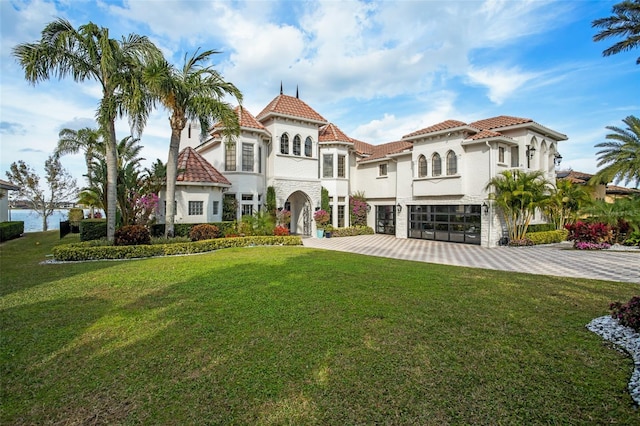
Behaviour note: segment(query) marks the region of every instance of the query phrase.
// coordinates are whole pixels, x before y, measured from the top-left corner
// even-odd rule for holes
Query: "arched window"
[[[312,141],[311,137],[307,137],[305,141],[305,156],[310,157],[312,157]]]
[[[287,134],[286,133],[281,136],[280,145],[280,150],[281,154],[289,154],[289,138]]]
[[[432,175],[435,176],[440,176],[442,172],[442,168],[441,159],[440,155],[438,153],[434,153],[432,157]]]
[[[426,157],[424,155],[420,155],[418,159],[418,177],[426,177],[427,175],[428,169]]]
[[[294,137],[293,144],[293,154],[297,156],[300,156],[301,154],[301,139],[299,135],[297,135]]]
[[[453,175],[457,174],[457,157],[454,151],[449,151],[446,158],[447,160],[447,175]]]

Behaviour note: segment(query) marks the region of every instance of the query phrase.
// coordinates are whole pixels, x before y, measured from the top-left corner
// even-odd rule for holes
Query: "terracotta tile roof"
[[[259,122],[255,118],[247,109],[241,106],[237,106],[234,111],[238,116],[239,124],[241,128],[250,129],[255,129],[263,131],[269,133],[267,129]],[[210,131],[211,136],[220,136],[223,125],[221,122],[216,122],[213,126]]]
[[[505,137],[500,133],[489,130],[481,130],[481,131],[477,133],[466,138],[466,140],[477,140],[490,138],[495,137]]]
[[[526,123],[532,122],[534,121],[528,118],[524,118],[508,116],[504,116],[499,116],[481,120],[471,123],[470,122],[470,126],[477,128],[481,130],[487,130],[511,126]]]
[[[353,140],[349,137],[336,126],[332,122],[319,129],[319,142],[325,142],[336,141],[353,143]]]
[[[607,185],[606,188],[606,193],[609,194],[640,194],[640,190],[631,188],[622,187],[614,185]]]
[[[455,120],[447,120],[445,121],[426,128],[421,129],[403,136],[402,139],[425,134],[433,133],[458,127],[466,126],[467,124],[463,122]]]
[[[411,142],[403,141],[396,141],[378,145],[374,145],[372,154],[368,157],[363,158],[359,161],[368,161],[380,159],[392,154],[396,154],[411,148],[414,146]]]
[[[363,155],[370,155],[373,153],[374,149],[374,145],[372,145],[368,143],[354,139],[352,139],[352,140],[354,144],[354,148],[357,153]]]
[[[572,170],[567,170],[563,171],[557,171],[556,175],[558,179],[565,179],[570,181],[573,183],[586,184],[594,176],[591,174],[589,174]]]
[[[191,147],[187,147],[180,152],[178,159],[178,170],[177,181],[180,182],[216,183],[230,185],[232,184],[216,169]]]
[[[327,123],[327,120],[309,106],[304,102],[298,98],[282,94],[275,98],[258,114],[257,119],[261,120],[272,114],[279,115],[302,118],[316,122]]]

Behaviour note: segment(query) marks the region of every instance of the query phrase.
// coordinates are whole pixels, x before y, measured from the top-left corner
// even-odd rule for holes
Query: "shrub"
[[[180,237],[164,238],[164,236],[160,237],[156,237],[152,236],[151,239],[151,244],[153,245],[164,244],[171,244],[178,243],[191,242],[191,239],[188,237]]]
[[[568,235],[568,231],[566,230],[554,230],[539,232],[527,232],[526,236],[534,245],[558,243],[566,240]]]
[[[640,231],[635,231],[627,236],[627,238],[624,242],[623,244],[629,246],[639,246],[640,248]]]
[[[313,217],[317,224],[317,228],[319,229],[323,229],[324,225],[325,225],[330,221],[330,217],[328,212],[325,210],[320,210],[314,211]]]
[[[596,243],[592,242],[576,241],[574,244],[574,248],[580,250],[597,250],[608,249],[612,246],[611,245],[607,243]]]
[[[341,237],[363,235],[370,235],[374,234],[373,228],[366,226],[351,226],[353,227],[339,228],[334,228],[332,232],[332,237]]]
[[[620,324],[631,328],[640,333],[640,296],[634,296],[625,304],[618,302],[610,303],[611,316],[619,321]]]
[[[273,233],[274,236],[287,236],[290,234],[289,230],[286,226],[280,225],[279,225],[275,227]]]
[[[80,222],[80,241],[84,241],[97,240],[102,238],[106,238],[107,234],[107,223],[105,219],[85,219]]]
[[[193,241],[197,241],[218,238],[221,236],[220,232],[217,226],[208,224],[200,224],[192,227],[189,233],[189,238]]]
[[[128,225],[117,229],[115,232],[114,243],[115,246],[143,245],[150,245],[151,242],[149,230],[143,225]]]
[[[192,228],[201,224],[189,223],[187,224],[183,223],[178,224],[174,224],[174,237],[189,237]],[[214,222],[208,224],[218,227],[221,236],[229,232],[236,232],[236,221],[225,221],[223,222]],[[153,224],[150,230],[152,237],[163,237],[165,230],[165,224]]]
[[[254,246],[259,245],[283,245],[287,246],[302,245],[302,239],[298,236],[261,236],[255,237],[221,238],[210,240],[169,244],[118,246],[93,246],[89,243],[83,243],[59,245],[53,248],[53,257],[59,261],[73,261],[140,258],[158,256],[190,254],[207,252],[225,248]]]
[[[528,238],[524,238],[520,239],[514,239],[509,241],[508,245],[514,247],[529,246],[533,246],[534,244],[532,240]]]
[[[545,223],[541,224],[533,224],[528,226],[527,230],[527,234],[531,233],[535,233],[548,231],[552,231],[556,230],[555,224],[551,223]]]
[[[564,227],[570,232],[567,238],[569,241],[599,243],[610,243],[612,236],[612,230],[610,226],[601,222],[595,223],[587,223],[579,221],[573,224],[568,224]]]
[[[10,222],[4,222],[0,223],[0,242],[10,240],[18,237],[24,233],[24,221],[12,221]]]

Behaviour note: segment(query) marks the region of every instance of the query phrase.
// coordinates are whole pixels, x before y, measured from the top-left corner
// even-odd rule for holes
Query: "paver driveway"
[[[309,238],[303,239],[303,246],[376,256],[424,262],[546,275],[574,277],[636,283],[640,284],[640,252],[608,251],[584,251],[572,250],[570,243],[524,247],[507,247],[487,248],[471,245],[411,239],[400,239],[387,235],[372,235],[323,239]]]

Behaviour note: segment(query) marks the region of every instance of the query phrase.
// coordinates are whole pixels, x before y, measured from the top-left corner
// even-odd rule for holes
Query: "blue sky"
[[[95,82],[75,83],[70,80],[53,80],[33,86],[25,82],[23,73],[10,51],[17,43],[38,41],[43,27],[57,17],[67,18],[76,27],[91,21],[108,28],[115,39],[133,33],[149,36],[171,62],[181,66],[185,53],[201,48],[222,50],[212,64],[244,93],[244,106],[256,116],[279,92],[281,80],[286,94],[295,95],[298,86],[301,99],[352,137],[374,144],[396,141],[406,134],[448,119],[470,122],[498,115],[524,116],[569,136],[559,147],[565,168],[591,173],[596,172],[596,144],[605,140],[606,126],[624,126],[621,120],[630,115],[640,115],[640,66],[634,64],[640,50],[603,58],[601,52],[615,41],[593,42],[592,20],[610,15],[613,2],[603,1],[367,1],[326,2],[121,0],[117,1],[61,0],[0,0],[1,32],[0,95],[0,178],[6,179],[5,173],[13,161],[24,160],[42,174],[44,160],[55,148],[60,129],[95,126],[94,113],[101,93]],[[146,165],[158,158],[166,162],[170,132],[166,110],[154,111],[141,138]],[[83,186],[84,161],[81,155],[63,157],[62,161]],[[125,120],[117,125],[119,139],[130,134]]]

